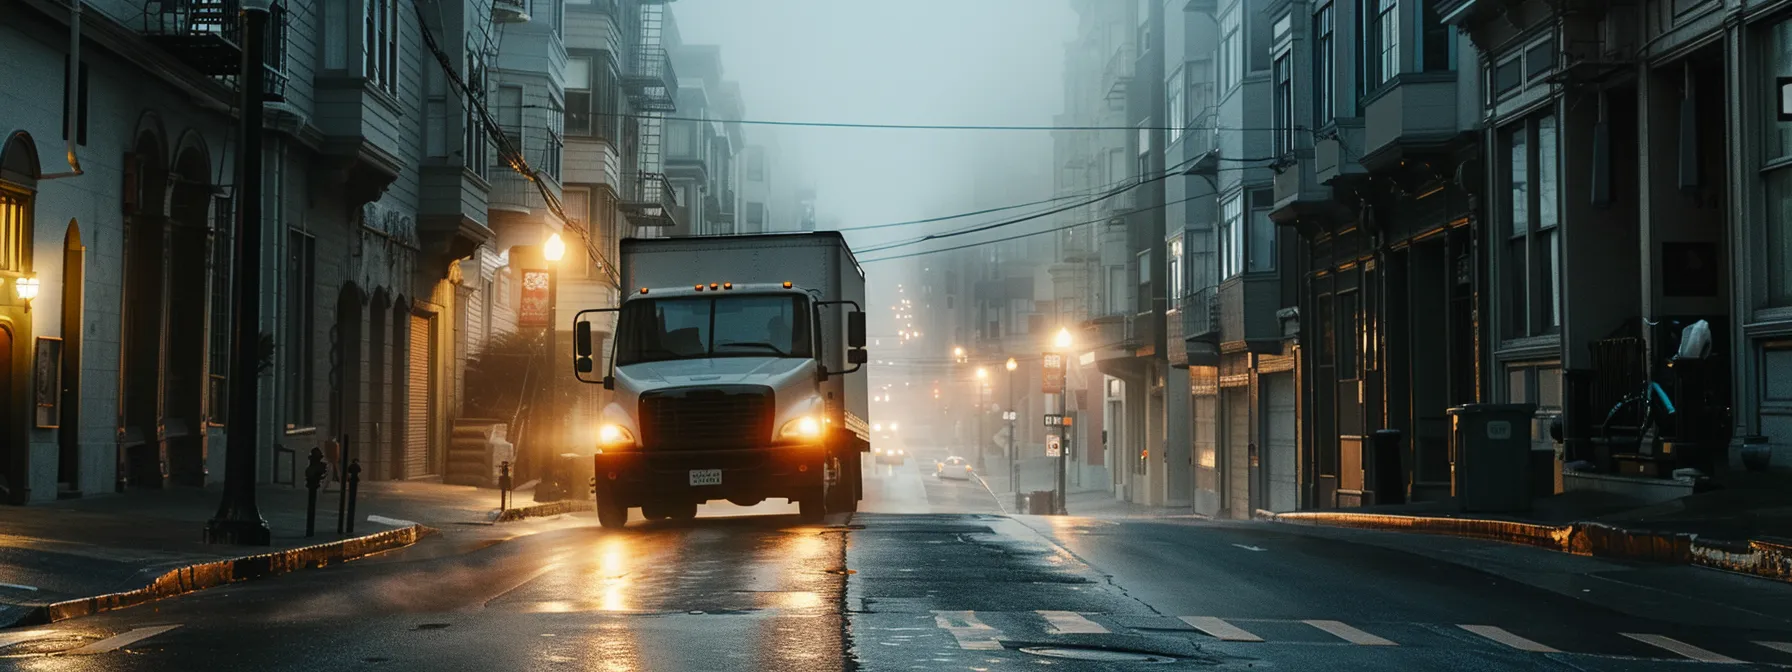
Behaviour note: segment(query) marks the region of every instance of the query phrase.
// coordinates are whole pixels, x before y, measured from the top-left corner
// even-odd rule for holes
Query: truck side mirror
[[[586,321],[577,321],[575,325],[574,333],[575,351],[575,357],[580,360],[579,372],[591,372],[591,360],[593,345],[592,331],[590,323]]]
[[[868,351],[861,347],[847,350],[847,360],[849,364],[862,365],[868,362]]]
[[[855,311],[848,313],[848,331],[847,344],[849,348],[856,349],[865,348],[867,341],[867,333],[865,315],[862,311]]]

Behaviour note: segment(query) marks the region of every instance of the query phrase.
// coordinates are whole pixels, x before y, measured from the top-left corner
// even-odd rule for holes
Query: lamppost
[[[557,266],[566,253],[566,246],[559,233],[551,233],[539,250],[544,262],[547,284],[546,328],[544,342],[547,361],[545,371],[550,403],[557,403],[562,359],[557,348],[557,293],[558,279]],[[557,488],[536,488],[538,502],[544,494],[564,499],[571,490],[571,482],[560,482],[563,475],[556,467],[558,463],[553,457],[554,447],[564,445],[563,439],[564,422],[556,422],[549,426],[540,427],[543,431],[539,435],[546,439],[535,452],[542,460],[538,462],[543,476],[561,486]],[[547,411],[550,417],[562,417],[554,413],[557,409],[551,405],[539,411]],[[538,412],[536,417],[541,418],[542,414]]]
[[[1067,512],[1065,504],[1066,493],[1067,452],[1062,436],[1066,431],[1060,426],[1060,449],[1057,461],[1057,482],[1056,513],[1064,516]],[[1067,328],[1061,328],[1054,340],[1060,359],[1062,368],[1067,374],[1068,364],[1066,359],[1073,344],[1072,336]],[[1067,414],[1067,388],[1059,386],[1057,410],[1061,417]]]
[[[988,372],[985,367],[978,367],[975,372],[977,383],[975,392],[976,400],[973,406],[976,414],[976,434],[974,438],[974,444],[980,472],[984,462],[985,447],[982,440],[984,437],[981,432],[985,431],[984,418],[987,409],[984,404],[985,388],[987,384]]]
[[[1007,455],[1010,468],[1010,489],[1016,494],[1017,503],[1020,491],[1018,484],[1017,456],[1015,452],[1015,420],[1017,416],[1014,400],[1013,373],[1018,367],[1016,360],[1010,356],[1003,366],[1008,372],[1008,383],[1009,399],[1007,416],[1008,422],[1008,442]]]
[[[260,324],[263,175],[264,57],[270,12],[268,0],[247,0],[241,3],[243,30],[239,89],[241,116],[239,124],[240,141],[237,170],[239,214],[235,227],[233,263],[234,286],[228,380],[236,382],[229,395],[229,417],[233,429],[226,438],[224,491],[217,513],[206,524],[204,537],[208,542],[250,545],[270,545],[271,531],[259,511],[255,497],[258,416],[260,404],[258,391],[261,338]]]

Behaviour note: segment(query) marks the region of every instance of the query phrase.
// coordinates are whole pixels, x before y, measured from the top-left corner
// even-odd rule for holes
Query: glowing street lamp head
[[[1055,345],[1060,348],[1069,348],[1072,344],[1072,337],[1067,328],[1061,328],[1055,338]]]
[[[548,261],[553,262],[558,262],[564,257],[566,250],[566,245],[558,233],[552,234],[544,244],[542,250],[544,258]]]
[[[1009,358],[1004,365],[1007,371],[1015,371],[1018,367],[1016,360],[1012,358]]]
[[[988,373],[987,369],[983,367],[979,367],[976,371],[976,377],[980,379],[985,379],[988,377]]]
[[[954,347],[953,353],[955,357],[963,357],[965,353],[963,347]]]

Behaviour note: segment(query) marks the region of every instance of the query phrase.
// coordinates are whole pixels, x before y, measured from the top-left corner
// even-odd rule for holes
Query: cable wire
[[[1109,221],[1113,217],[1105,217],[1098,219],[1073,223],[1033,232],[1018,234],[1011,236],[948,247],[860,260],[861,265],[940,253],[965,249],[1026,238]],[[1161,209],[1171,206],[1204,198],[1210,198],[1213,194],[1204,194],[1130,210],[1119,216],[1124,216]]]
[[[794,127],[901,130],[992,131],[1163,131],[1167,132],[1192,130],[1187,128],[1140,126],[1060,126],[1038,125],[980,125],[958,124],[893,124],[838,122],[727,119],[711,119],[696,117],[656,117],[668,121]],[[1304,131],[1309,130],[1302,126],[1280,127],[1247,127],[1199,129],[1234,132],[1271,132],[1289,130]],[[600,116],[639,119],[651,116],[633,113],[593,112],[592,116]]]

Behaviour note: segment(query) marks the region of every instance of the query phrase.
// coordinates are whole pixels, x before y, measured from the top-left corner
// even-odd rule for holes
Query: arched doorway
[[[39,168],[34,144],[27,134],[18,131],[0,142],[0,279],[9,286],[0,293],[0,386],[0,501],[23,504],[28,500],[31,487],[28,432],[36,408],[29,402],[29,367],[29,347],[31,343],[29,306],[13,289],[18,279],[34,276],[31,256],[34,225],[34,201]]]
[[[174,164],[167,231],[164,279],[167,287],[164,294],[166,341],[162,381],[164,438],[170,475],[176,485],[204,486],[206,478],[206,437],[205,398],[208,380],[206,368],[208,301],[207,268],[209,252],[209,213],[213,198],[209,175],[209,159],[201,142],[189,134]]]
[[[127,196],[129,206],[124,228],[124,275],[122,308],[120,453],[119,486],[154,488],[165,486],[168,455],[163,439],[164,383],[167,305],[167,173],[163,145],[156,130],[141,130],[128,160]]]
[[[375,290],[369,311],[368,332],[368,409],[371,426],[369,449],[363,452],[373,478],[386,479],[396,477],[387,471],[391,463],[386,449],[394,429],[389,412],[390,384],[391,377],[387,366],[391,360],[390,319],[391,302],[385,289]]]
[[[81,494],[80,465],[81,348],[83,344],[84,288],[84,248],[77,221],[70,220],[65,237],[63,255],[62,294],[63,384],[58,435],[58,496],[77,496]]]

